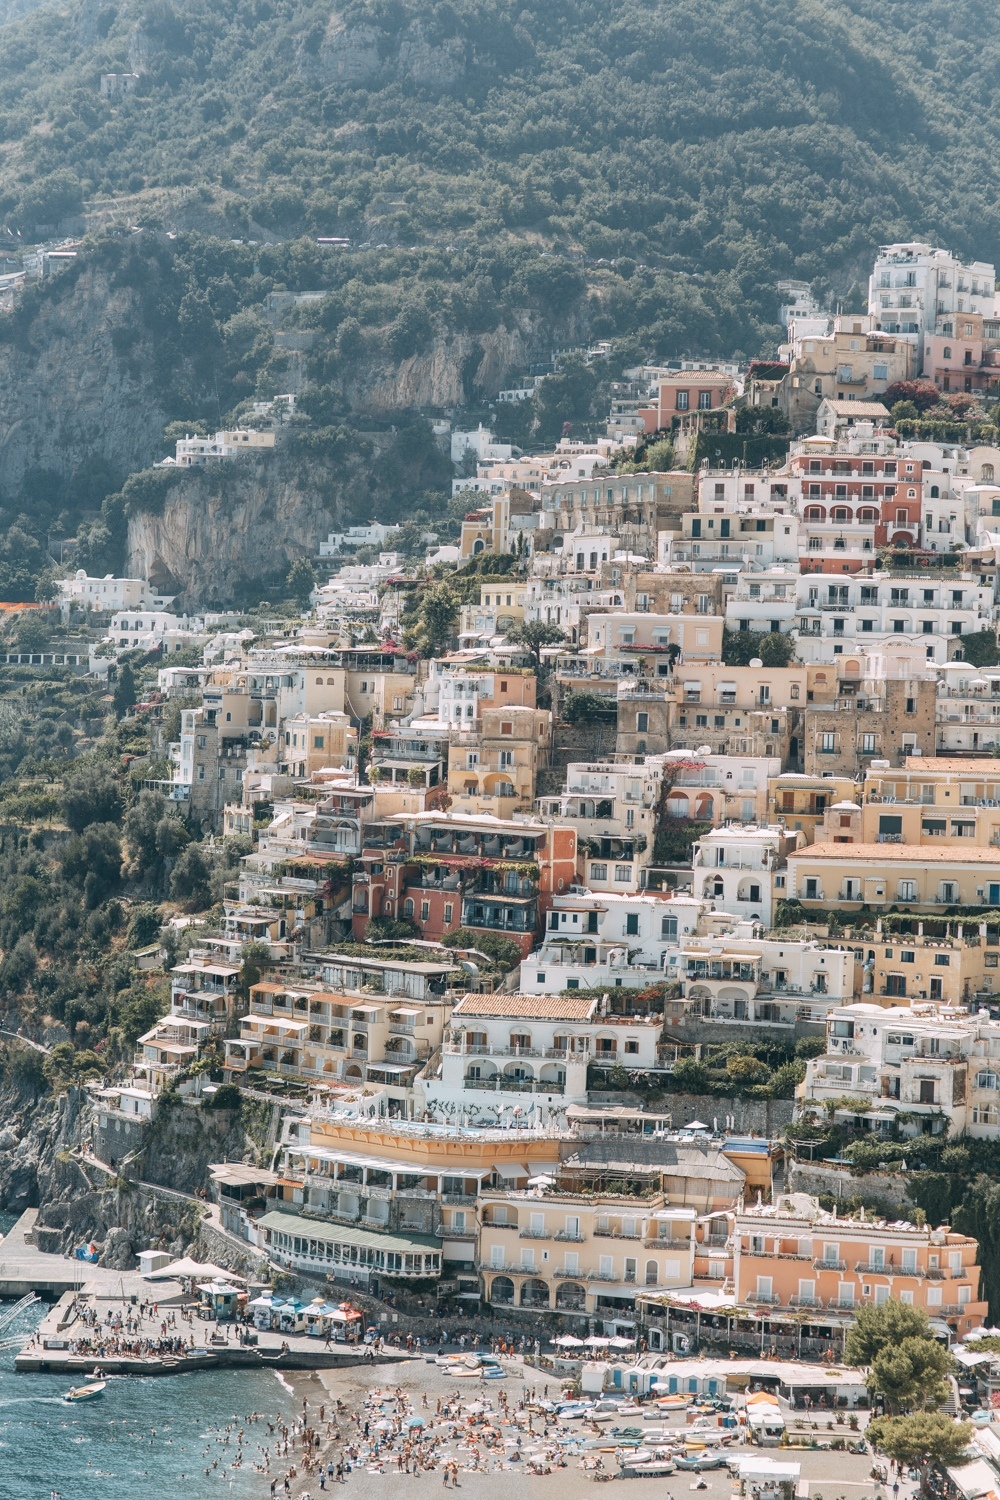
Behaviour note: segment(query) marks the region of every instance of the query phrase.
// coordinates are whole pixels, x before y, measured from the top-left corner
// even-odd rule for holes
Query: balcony
[[[822,1299],[815,1296],[793,1295],[788,1300],[789,1307],[821,1309],[824,1305]]]
[[[555,1232],[553,1238],[557,1241],[575,1243],[585,1243],[587,1236],[579,1231],[561,1230]]]
[[[823,1270],[843,1272],[847,1269],[846,1262],[839,1260],[818,1259],[813,1261],[813,1268],[816,1270]]]
[[[551,1231],[537,1230],[528,1228],[519,1230],[519,1238],[523,1239],[538,1240],[549,1240],[554,1237]]]
[[[745,1299],[747,1305],[754,1306],[758,1305],[769,1306],[779,1306],[781,1302],[780,1296],[773,1293],[757,1293],[748,1295]]]
[[[595,1228],[592,1232],[594,1237],[631,1240],[641,1240],[642,1236],[638,1230],[631,1232],[608,1228]]]

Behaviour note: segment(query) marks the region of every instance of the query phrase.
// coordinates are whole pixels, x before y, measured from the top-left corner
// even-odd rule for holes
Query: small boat
[[[81,1403],[95,1400],[101,1397],[105,1391],[107,1382],[102,1379],[80,1387],[73,1386],[62,1398],[69,1403]]]

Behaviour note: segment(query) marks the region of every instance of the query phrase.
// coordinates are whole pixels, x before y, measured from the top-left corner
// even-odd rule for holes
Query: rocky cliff
[[[155,340],[145,329],[138,288],[118,283],[107,268],[89,263],[60,272],[52,284],[27,289],[13,316],[5,320],[0,343],[0,496],[14,496],[31,485],[32,475],[53,474],[66,484],[66,504],[99,503],[103,494],[128,474],[162,456],[165,414],[155,378],[157,368]]]
[[[425,490],[442,485],[449,471],[426,423],[367,434],[352,428],[308,429],[288,437],[276,450],[255,457],[247,455],[221,466],[186,471],[153,505],[128,504],[126,566],[129,576],[145,577],[179,598],[180,606],[226,605],[261,596],[271,585],[282,587],[292,561],[301,555],[316,557],[319,543],[339,524],[378,516],[382,520],[405,519],[408,506]]]

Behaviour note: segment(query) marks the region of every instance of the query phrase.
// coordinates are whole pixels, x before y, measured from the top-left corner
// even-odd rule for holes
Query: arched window
[[[983,464],[981,468],[980,479],[984,482],[990,482],[994,481],[995,471],[993,464]]]
[[[821,507],[811,506],[806,509],[805,516],[805,520],[820,521],[824,519],[824,513]]]
[[[850,514],[849,510],[843,507],[836,507],[832,513],[832,519],[837,522],[845,522],[850,520]]]
[[[939,498],[940,491],[939,490],[939,486],[933,484],[930,488],[930,498]]]
[[[658,1264],[656,1260],[652,1259],[646,1261],[645,1274],[645,1282],[646,1286],[656,1286],[658,1282]]]
[[[943,353],[943,358],[949,361],[952,357],[952,350],[951,346],[944,346]]]
[[[863,522],[875,522],[877,519],[877,513],[875,509],[871,507],[864,507],[859,510],[857,517],[858,521]]]

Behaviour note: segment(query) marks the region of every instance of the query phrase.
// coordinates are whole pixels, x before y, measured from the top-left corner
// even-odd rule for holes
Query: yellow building
[[[895,843],[815,844],[789,853],[786,896],[811,910],[833,905],[850,908],[865,905],[880,910],[896,907],[919,912],[944,914],[951,907],[1000,907],[1000,867],[995,849],[951,844],[941,848],[926,844],[915,847]]]
[[[998,989],[1000,946],[1000,935],[995,928],[990,934],[985,923],[978,924],[979,932],[968,935],[968,923],[946,922],[939,934],[924,931],[925,924],[917,921],[915,934],[884,930],[881,921],[875,934],[856,952],[863,953],[863,1001],[888,1006],[911,1002],[935,1001],[946,1007],[962,1007],[988,1000]]]
[[[531,1192],[482,1190],[480,1194],[480,1271],[483,1278],[485,1299],[495,1307],[513,1307],[541,1314],[555,1312],[604,1319],[606,1329],[630,1331],[634,1322],[636,1288],[692,1285],[696,1211],[692,1208],[668,1205],[662,1194],[646,1200],[605,1195],[580,1195],[537,1188]]]
[[[787,828],[805,833],[807,843],[828,841],[824,837],[827,815],[836,804],[843,802],[857,802],[857,786],[850,777],[828,777],[787,772],[768,780],[768,823],[782,823]],[[834,831],[829,838],[829,842],[840,842],[840,835]]]
[[[537,770],[548,763],[552,734],[552,711],[516,706],[484,708],[480,714],[478,734],[454,736],[449,747],[448,788],[456,811],[492,814],[503,818],[531,810],[534,802]]]
[[[937,850],[950,845],[957,846],[955,852],[976,846],[986,849],[1000,847],[1000,763],[990,760],[950,758],[936,759],[909,756],[902,768],[872,767],[865,776],[863,791],[862,838],[868,842],[931,846]]]
[[[298,778],[311,777],[314,772],[326,769],[353,769],[357,758],[358,731],[354,728],[346,714],[330,711],[316,715],[300,714],[286,720],[283,735],[283,742],[279,770]]]

